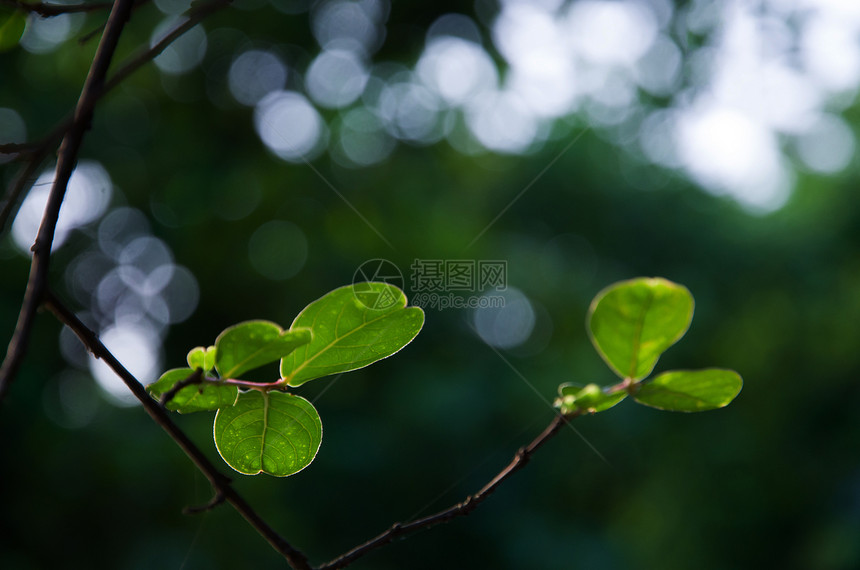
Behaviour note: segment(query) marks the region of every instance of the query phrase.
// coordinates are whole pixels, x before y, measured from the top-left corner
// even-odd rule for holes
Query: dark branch
[[[40,146],[39,143],[4,143],[0,145],[0,154],[13,155],[27,154],[38,150]]]
[[[223,496],[269,543],[272,547],[282,555],[295,570],[312,570],[304,554],[296,549],[263,520],[230,484],[230,479],[220,473],[203,453],[173,421],[163,407],[148,395],[145,389],[135,377],[131,375],[101,342],[93,331],[87,327],[63,304],[49,291],[45,291],[45,306],[55,314],[58,319],[72,330],[95,357],[103,360],[123,381],[143,406],[145,410],[170,436],[207,478],[215,491],[216,497]]]
[[[346,567],[370,552],[389,543],[396,538],[449,521],[454,518],[467,515],[475,509],[507,479],[526,465],[533,454],[550,439],[571,419],[581,414],[580,409],[566,416],[556,415],[550,424],[528,445],[518,450],[510,463],[477,492],[468,496],[462,501],[448,508],[426,517],[406,523],[396,523],[382,533],[329,562],[316,568],[316,570],[333,570]]]
[[[193,7],[190,11],[187,19],[150,48],[141,52],[127,60],[113,75],[105,84],[104,91],[106,92],[111,90],[142,66],[161,54],[163,50],[179,37],[191,29],[208,16],[230,4],[233,0],[213,0],[208,3]]]
[[[44,145],[37,151],[29,157],[9,186],[0,211],[0,233],[4,230],[8,221],[14,217],[20,204],[21,196],[26,189],[30,188],[35,180],[34,176],[37,170],[41,165],[47,154],[48,145]]]
[[[7,6],[19,10],[31,13],[34,13],[46,18],[63,14],[89,12],[104,10],[110,9],[113,3],[109,2],[103,2],[84,4],[86,3],[69,5],[51,4],[41,2],[33,3],[29,3],[19,0],[0,0],[0,6]]]
[[[0,232],[4,229],[8,220],[12,217],[24,191],[30,187],[26,184],[47,155],[50,149],[74,125],[74,112],[65,118],[46,136],[39,142],[7,145],[9,149],[19,153],[27,152],[32,153],[20,175],[10,184],[0,215]],[[155,45],[130,58],[94,95],[94,103],[100,99],[141,67],[156,57],[172,42],[199,23],[207,16],[229,5],[232,0],[214,0],[191,10],[188,20],[179,25]],[[0,376],[0,401],[2,401],[2,376]],[[141,0],[135,3],[135,7],[143,4],[149,0]]]
[[[231,0],[215,0],[192,10],[189,19],[150,49],[135,57],[124,66],[105,84],[105,77],[120,34],[134,4],[134,0],[118,0],[110,16],[73,116],[59,125],[44,141],[45,153],[53,140],[66,133],[60,148],[55,178],[36,241],[32,249],[34,253],[27,287],[16,327],[7,349],[7,354],[0,369],[0,404],[2,402],[25,354],[33,319],[46,285],[51,246],[60,208],[71,173],[77,161],[77,157],[84,134],[90,125],[96,103],[103,95],[144,64],[158,55],[171,42],[190,29],[208,15],[229,4]],[[26,186],[30,174],[18,178],[10,188],[2,213],[8,217]],[[36,160],[32,160],[32,172],[37,167]]]
[[[82,36],[77,39],[78,45],[82,46],[89,42],[93,38],[100,34],[104,28],[105,24],[106,23],[102,23]],[[152,0],[136,0],[134,7],[136,9],[142,6],[151,1]]]
[[[83,138],[91,123],[94,107],[122,32],[131,12],[134,0],[117,0],[112,9],[103,35],[99,44],[76,107],[73,121],[61,144],[54,182],[50,192],[36,240],[32,248],[33,255],[28,283],[14,333],[7,350],[7,354],[0,369],[0,403],[4,397],[12,380],[17,372],[26,350],[34,317],[46,288],[51,249],[60,209],[71,174],[75,166]]]
[[[16,146],[22,149],[19,154],[18,158],[25,154],[27,155],[24,165],[18,175],[10,184],[0,212],[0,232],[4,231],[8,221],[14,218],[21,200],[22,195],[31,188],[35,172],[44,161],[51,150],[55,148],[74,123],[74,110],[38,142],[22,143]]]

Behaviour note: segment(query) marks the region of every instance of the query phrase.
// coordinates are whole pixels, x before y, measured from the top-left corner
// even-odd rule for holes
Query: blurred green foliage
[[[198,279],[201,300],[191,319],[171,327],[164,344],[165,369],[181,365],[188,347],[207,343],[230,322],[261,318],[284,323],[322,293],[349,282],[365,259],[388,258],[405,272],[414,258],[508,260],[508,283],[526,293],[536,309],[537,327],[528,342],[503,354],[545,401],[473,333],[469,310],[428,311],[423,333],[397,357],[329,384],[312,382],[299,390],[326,418],[325,442],[314,464],[289,480],[235,477],[235,485],[272,525],[319,563],[401,521],[431,513],[475,491],[553,417],[548,401],[561,381],[607,384],[615,381],[588,343],[583,320],[590,298],[613,280],[658,274],[686,286],[696,298],[696,318],[684,342],[668,351],[656,370],[717,365],[738,370],[746,380],[743,392],[727,409],[684,417],[634,405],[579,419],[498,492],[472,515],[388,546],[353,565],[356,569],[519,568],[787,568],[847,569],[860,567],[860,424],[856,410],[860,395],[860,173],[856,161],[842,174],[827,178],[800,172],[790,202],[768,216],[750,216],[731,201],[704,194],[681,177],[638,162],[589,130],[471,247],[467,245],[552,161],[579,130],[559,125],[558,138],[528,156],[462,155],[446,145],[398,148],[387,162],[360,170],[346,169],[324,156],[309,166],[286,164],[267,152],[251,127],[252,111],[230,101],[222,85],[208,85],[205,70],[170,79],[147,65],[101,104],[81,155],[105,165],[124,202],[150,215],[153,231]],[[58,349],[59,325],[45,314],[37,322],[28,357],[0,412],[0,568],[277,568],[284,562],[226,505],[194,518],[181,515],[181,507],[210,500],[208,484],[173,443],[139,408],[114,408],[84,371],[69,370]],[[47,56],[19,50],[0,55],[0,106],[17,109],[34,141],[72,109],[95,48],[94,39],[80,47],[72,41]],[[307,236],[307,261],[298,273],[286,280],[270,280],[256,271],[246,251],[253,231],[273,219],[292,222]],[[208,30],[227,29],[262,43],[281,37],[312,50],[305,15],[288,17],[264,8],[220,12],[205,23]],[[389,57],[415,58],[416,36],[445,6],[396,5],[390,17]],[[10,337],[27,277],[27,260],[3,237],[0,327]],[[146,6],[139,8],[121,45],[120,58],[147,41],[158,14]],[[93,236],[84,228],[53,256],[51,281],[63,296],[63,269]],[[176,420],[213,459],[210,417],[191,416]],[[237,43],[210,41],[207,63],[229,56]],[[330,187],[335,187],[395,248],[389,248]],[[844,113],[855,132],[859,121],[856,103]],[[104,16],[91,15],[81,31],[95,29]],[[76,422],[62,402],[89,415]],[[2,182],[9,183],[16,165],[4,164]]]

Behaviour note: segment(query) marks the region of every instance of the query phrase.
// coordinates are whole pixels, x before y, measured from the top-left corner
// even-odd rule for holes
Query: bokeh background
[[[741,396],[727,409],[694,415],[660,412],[628,402],[565,430],[473,515],[394,543],[354,564],[355,569],[782,568],[860,568],[860,206],[856,149],[860,79],[860,5],[852,0],[761,0],[757,1],[581,0],[438,2],[238,0],[184,36],[100,103],[65,202],[51,267],[51,284],[142,382],[150,382],[233,323],[259,317],[287,325],[308,302],[347,282],[364,260],[386,258],[402,270],[408,295],[413,260],[505,260],[508,289],[456,295],[503,294],[504,309],[428,309],[424,332],[398,355],[340,379],[311,382],[297,391],[315,402],[325,426],[322,449],[311,467],[288,479],[234,475],[235,485],[273,526],[320,563],[400,521],[432,513],[474,492],[550,421],[556,386],[567,381],[615,383],[585,336],[585,310],[596,292],[617,279],[661,275],[689,286],[698,304],[691,330],[658,364],[658,369],[715,366],[736,368],[746,380]],[[75,338],[45,314],[38,319],[28,357],[0,412],[0,568],[281,568],[285,563],[230,507],[187,518],[180,510],[211,498],[205,479],[102,366],[89,358]],[[0,55],[0,142],[37,141],[73,107],[97,42],[82,40],[105,20],[99,12],[30,19],[20,46]],[[0,241],[2,342],[11,336],[28,272],[28,252],[53,177],[48,162]],[[138,7],[121,43],[118,61],[158,40],[182,19],[188,0],[153,0]],[[220,466],[211,436],[211,413],[176,419]],[[19,166],[0,154],[3,183],[8,184]]]

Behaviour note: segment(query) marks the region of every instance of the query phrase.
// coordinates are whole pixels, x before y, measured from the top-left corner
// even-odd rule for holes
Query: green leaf
[[[0,52],[8,51],[17,46],[24,32],[26,26],[27,16],[24,11],[16,10],[11,11],[4,8],[0,8]]]
[[[671,371],[660,374],[652,380],[641,384],[634,398],[639,403],[663,410],[686,412],[696,412],[721,408],[729,404],[741,391],[743,384],[742,378],[735,371],[717,368],[693,371]]]
[[[299,348],[281,361],[281,376],[293,387],[313,379],[361,368],[398,352],[416,336],[423,326],[424,312],[418,307],[406,307],[407,300],[402,291],[394,286],[383,283],[362,283],[357,285],[338,288],[307,306],[294,320],[291,328],[308,327],[314,332],[312,342]]]
[[[240,323],[224,330],[216,340],[215,366],[222,378],[237,378],[245,372],[278,360],[290,353],[298,347],[311,341],[311,330],[295,328],[285,331],[276,323],[259,320]]]
[[[597,295],[590,306],[588,318],[588,327],[591,340],[597,351],[614,372],[623,378],[640,380],[650,374],[661,354],[682,337],[687,330],[692,318],[694,305],[692,295],[685,287],[661,278],[638,278],[611,285]]]
[[[204,381],[198,384],[192,384],[181,389],[167,402],[166,407],[171,410],[181,413],[187,413],[203,411],[213,411],[226,406],[231,406],[236,402],[238,395],[238,390],[236,386],[222,385]],[[147,390],[155,399],[160,400],[162,395],[173,388],[175,384],[184,380],[196,371],[188,368],[170,370],[165,373],[155,382],[147,386]]]
[[[579,409],[591,413],[597,413],[611,408],[626,398],[627,393],[623,391],[608,394],[597,384],[589,384],[585,386],[572,383],[567,383],[559,386],[560,397],[556,400],[556,407],[560,408],[561,414],[569,414]]]
[[[214,345],[207,348],[199,346],[191,350],[187,356],[187,361],[190,368],[194,369],[201,368],[206,373],[210,372],[215,367],[215,361],[216,349]]]
[[[300,471],[312,462],[320,446],[322,435],[322,425],[316,409],[305,399],[298,396],[277,391],[252,391],[241,393],[235,406],[219,409],[214,422],[214,439],[219,453],[228,465],[240,473],[252,475],[263,472],[275,476],[284,477]]]

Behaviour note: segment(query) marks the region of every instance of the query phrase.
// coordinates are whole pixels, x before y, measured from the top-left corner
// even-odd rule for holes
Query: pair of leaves
[[[318,413],[306,399],[290,394],[274,391],[269,392],[253,390],[240,393],[237,386],[211,383],[189,385],[178,391],[167,404],[167,408],[184,413],[218,410],[213,427],[214,439],[219,453],[232,468],[244,474],[268,473],[277,476],[286,476],[296,473],[311,463],[321,444],[322,426]],[[148,387],[150,393],[157,397],[174,385],[194,374],[192,369],[176,369],[167,372],[155,383]]]
[[[277,476],[287,476],[304,468],[313,460],[321,443],[322,425],[316,409],[305,399],[279,390],[329,375],[358,369],[396,353],[412,340],[423,326],[424,314],[420,308],[406,306],[406,297],[399,288],[383,283],[363,283],[337,289],[307,306],[296,318],[288,331],[269,321],[250,321],[238,324],[223,331],[210,348],[196,347],[188,355],[189,368],[170,370],[147,389],[158,399],[200,368],[205,376],[202,381],[179,389],[167,404],[168,408],[182,413],[217,410],[213,432],[217,449],[226,462],[237,471],[247,474],[266,473]],[[275,383],[257,385],[239,380],[241,374],[279,360],[281,376]],[[254,389],[240,393],[237,384]],[[208,378],[213,369],[219,378]],[[385,299],[385,304],[371,301]]]
[[[653,370],[660,356],[686,333],[692,320],[694,305],[692,295],[685,287],[661,278],[639,278],[612,284],[597,295],[590,306],[588,318],[588,330],[592,343],[605,362],[625,383],[624,390],[607,393],[594,384],[583,387],[564,383],[560,388],[559,406],[565,414],[580,409],[596,412],[611,408],[631,392],[636,402],[660,409],[687,412],[703,411],[724,407],[734,399],[742,388],[742,379],[735,371],[715,368],[693,371],[666,371],[647,382],[642,382]]]
[[[193,348],[187,355],[188,368],[170,370],[147,388],[154,397],[159,398],[172,389],[180,382],[193,375],[196,369],[201,369],[204,375],[211,373],[214,368],[220,379],[237,379],[244,373],[278,360],[302,345],[310,342],[312,334],[309,329],[284,330],[274,322],[258,320],[241,323],[224,330],[218,337],[214,346]],[[236,404],[239,395],[238,386],[219,382],[204,381],[192,384],[179,390],[166,404],[168,409],[182,413],[213,411]]]

